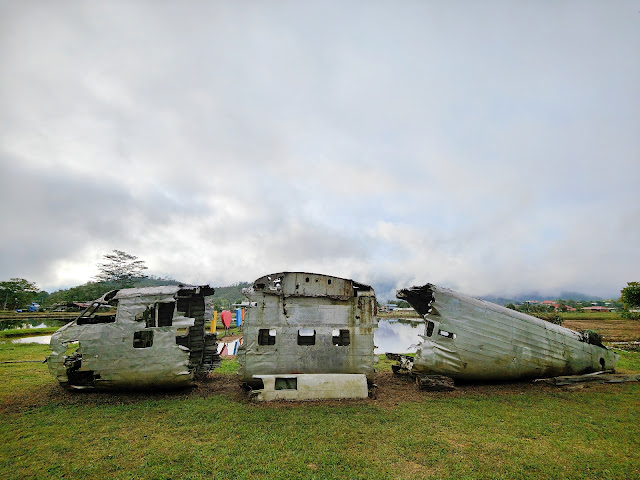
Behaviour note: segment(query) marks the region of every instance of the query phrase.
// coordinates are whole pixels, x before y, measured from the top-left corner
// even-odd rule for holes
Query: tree
[[[628,309],[636,307],[640,307],[640,282],[628,282],[628,286],[621,290],[621,295],[620,300],[624,305]]]
[[[89,302],[100,297],[109,291],[119,287],[117,285],[111,282],[87,282],[89,283],[67,289],[58,290],[52,293],[47,297],[46,302],[47,305],[61,304],[73,302]]]
[[[3,308],[15,309],[18,308],[23,307],[32,302],[38,293],[38,288],[36,284],[25,279],[19,278],[13,278],[8,281],[0,282],[0,299],[3,303]]]
[[[113,250],[113,253],[104,255],[107,262],[99,264],[100,273],[93,278],[100,282],[112,282],[116,284],[120,287],[131,287],[134,283],[134,279],[145,278],[148,276],[142,273],[147,268],[142,260],[138,260],[138,257],[129,254],[119,250]]]
[[[49,296],[49,293],[45,291],[38,291],[33,301],[41,305],[44,304]]]

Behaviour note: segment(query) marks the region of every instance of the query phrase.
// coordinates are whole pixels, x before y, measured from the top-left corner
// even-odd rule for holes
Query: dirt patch
[[[218,342],[225,343],[229,343],[242,338],[243,337],[242,333],[237,335],[231,335],[218,338],[217,339]]]
[[[192,393],[200,397],[205,398],[214,395],[224,395],[237,402],[247,401],[247,396],[238,377],[232,374],[219,374],[214,372],[209,374],[205,380],[198,382]]]
[[[211,373],[204,381],[197,382],[196,387],[178,390],[164,391],[69,391],[56,384],[45,385],[33,390],[26,390],[8,399],[0,406],[0,412],[17,412],[48,405],[58,406],[81,405],[97,406],[106,405],[125,405],[158,400],[174,399],[206,398],[217,395],[224,395],[231,401],[246,404],[256,408],[295,408],[300,406],[317,405],[329,406],[364,405],[376,406],[389,411],[404,403],[411,402],[425,402],[430,399],[453,398],[469,396],[507,396],[545,392],[550,394],[563,391],[568,393],[576,390],[607,391],[620,387],[620,384],[587,384],[579,386],[557,387],[540,383],[534,384],[529,381],[487,384],[460,384],[453,392],[420,392],[414,382],[404,377],[397,376],[390,372],[377,373],[374,381],[377,386],[375,399],[355,400],[287,401],[279,401],[259,403],[250,402],[237,375]]]
[[[377,405],[386,409],[390,409],[402,403],[409,402],[423,402],[429,399],[454,398],[469,396],[507,396],[546,391],[558,391],[558,388],[540,384],[534,384],[530,381],[522,381],[506,383],[486,383],[480,384],[469,383],[461,384],[456,382],[456,390],[448,392],[436,392],[420,391],[414,381],[407,377],[398,376],[390,372],[378,373],[376,380],[377,388],[377,400],[372,401]]]
[[[52,383],[33,390],[25,390],[5,400],[0,407],[0,412],[18,411],[50,405],[57,406],[82,405],[121,405],[138,403],[143,401],[181,398],[188,399],[194,395],[194,388],[169,391],[91,391],[67,390],[59,385]]]

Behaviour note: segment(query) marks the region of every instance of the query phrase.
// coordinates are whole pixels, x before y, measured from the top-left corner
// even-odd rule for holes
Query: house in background
[[[583,307],[582,309],[583,311],[600,312],[604,312],[615,311],[615,308],[613,308],[602,306],[593,306],[589,307]]]
[[[572,311],[576,311],[576,308],[574,308],[568,305],[564,304],[560,304],[555,301],[551,300],[546,300],[542,302],[540,304],[548,307],[552,307],[557,311],[561,311],[564,307],[568,312]]]

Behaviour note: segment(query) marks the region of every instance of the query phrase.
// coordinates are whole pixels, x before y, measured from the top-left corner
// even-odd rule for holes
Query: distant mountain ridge
[[[108,291],[120,287],[110,282],[89,282],[83,285],[56,291],[49,295],[46,301],[48,305],[65,302],[88,302],[98,298]],[[504,305],[511,303],[520,304],[526,301],[556,300],[556,299],[580,301],[604,301],[604,298],[571,291],[563,291],[558,295],[543,295],[538,292],[534,291],[511,296],[495,295],[489,295],[477,297],[489,302]],[[213,301],[219,308],[228,308],[232,305],[246,300],[242,293],[242,289],[251,286],[251,282],[237,282],[227,286],[216,286]],[[134,287],[146,287],[166,285],[189,285],[187,283],[169,278],[150,277],[134,279]],[[378,301],[384,303],[386,294],[391,299],[395,299],[395,290],[392,284],[383,283],[375,286],[377,292],[382,292],[382,297],[378,297]]]
[[[577,292],[564,291],[557,295],[543,295],[537,292],[527,293],[508,297],[506,296],[489,295],[480,297],[483,300],[501,305],[504,305],[508,303],[515,303],[519,304],[528,301],[535,301],[540,302],[546,300],[572,300],[580,302],[581,301],[601,301],[605,300],[604,298],[585,294]]]
[[[466,291],[459,290],[452,288],[460,293],[501,305],[505,305],[509,303],[520,304],[526,301],[537,301],[562,299],[563,300],[573,300],[577,302],[586,301],[592,301],[596,302],[611,298],[616,299],[620,296],[610,297],[604,297],[566,290],[559,293],[544,294],[534,290],[513,295],[504,295],[499,293],[495,294],[478,296]],[[397,288],[395,283],[387,281],[371,282],[374,288],[379,302],[382,303],[395,300],[396,290]]]
[[[46,304],[50,305],[58,303],[77,302],[90,302],[100,297],[110,290],[121,288],[120,286],[112,282],[88,282],[88,283],[66,289],[62,289],[54,292],[49,295],[46,300]],[[250,286],[251,284],[247,282],[238,282],[232,285],[221,287],[214,287],[215,291],[213,298],[214,302],[226,307],[232,304],[243,301],[242,289]],[[190,283],[180,281],[169,278],[163,278],[149,277],[147,278],[138,278],[133,280],[133,287],[137,288],[170,285],[190,285]]]
[[[46,306],[60,303],[79,302],[90,302],[97,299],[109,291],[115,289],[122,288],[114,282],[88,282],[84,284],[66,289],[57,290],[48,295],[45,301]],[[147,287],[169,285],[178,285],[182,283],[173,279],[165,278],[147,277],[149,278],[139,278],[133,279],[134,287]]]
[[[220,287],[214,287],[215,291],[213,298],[214,305],[220,308],[226,308],[235,303],[240,303],[246,300],[242,293],[242,289],[249,287],[253,284],[247,282],[239,282],[230,286]]]

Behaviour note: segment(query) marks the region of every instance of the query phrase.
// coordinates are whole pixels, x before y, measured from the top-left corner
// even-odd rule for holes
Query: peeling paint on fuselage
[[[418,347],[413,368],[415,373],[446,375],[456,379],[477,380],[503,380],[523,378],[538,378],[586,373],[596,371],[613,369],[619,356],[589,336],[504,307],[454,292],[431,284],[423,286],[400,290],[396,297],[408,301],[424,318],[427,323],[422,343]]]
[[[251,287],[243,290],[243,294],[249,299],[250,306],[246,313],[243,325],[244,343],[238,350],[239,374],[245,382],[252,383],[254,375],[343,373],[372,375],[374,371],[374,330],[377,325],[375,293],[371,287],[346,279],[324,275],[298,272],[284,272],[265,276],[255,281]]]
[[[52,352],[46,359],[50,371],[64,387],[79,389],[106,388],[172,388],[192,385],[196,375],[205,373],[220,364],[215,334],[207,334],[204,329],[205,311],[214,291],[209,287],[162,286],[155,287],[115,290],[97,300],[75,320],[58,330],[52,337],[50,344]],[[97,315],[100,305],[117,303],[117,313],[113,315]]]

